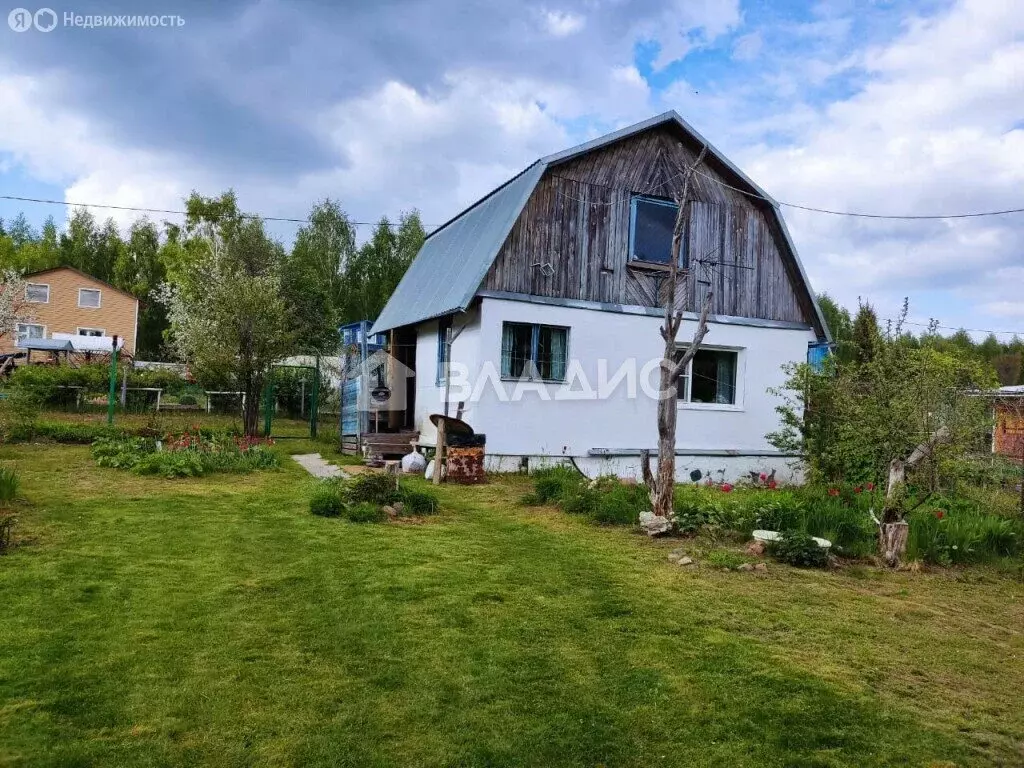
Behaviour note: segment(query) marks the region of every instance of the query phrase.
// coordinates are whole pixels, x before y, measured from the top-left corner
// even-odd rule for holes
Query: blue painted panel
[[[824,370],[825,361],[831,356],[831,344],[827,343],[819,343],[808,345],[807,360],[808,363],[814,371],[819,373]]]

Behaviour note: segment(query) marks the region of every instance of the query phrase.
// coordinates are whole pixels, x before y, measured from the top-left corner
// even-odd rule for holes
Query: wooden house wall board
[[[659,307],[658,293],[664,275],[628,265],[631,196],[639,193],[668,199],[681,192],[686,169],[695,161],[698,148],[683,144],[674,129],[661,126],[549,168],[535,189],[482,283],[481,288],[551,297]],[[702,167],[702,174],[693,176],[687,242],[695,281],[681,275],[677,293],[677,308],[696,312],[703,291],[699,281],[711,280],[715,290],[713,314],[813,323],[814,309],[803,293],[797,267],[783,258],[785,238],[774,220],[770,204],[715,182],[737,183],[710,159]],[[716,264],[707,269],[692,261],[703,258]],[[537,264],[549,263],[554,273],[547,276]]]

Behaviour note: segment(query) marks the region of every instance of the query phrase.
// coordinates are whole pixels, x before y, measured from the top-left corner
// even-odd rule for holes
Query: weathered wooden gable
[[[685,138],[673,126],[659,126],[548,168],[518,218],[486,276],[481,289],[630,305],[659,306],[658,289],[664,282],[664,272],[628,264],[631,194],[644,194],[670,198],[681,191],[686,166],[694,161],[696,148],[682,143]],[[786,252],[785,241],[768,204],[732,188],[746,185],[709,159],[691,185],[691,210],[687,239],[691,265],[699,282],[688,281],[689,290],[677,291],[679,309],[695,311],[703,294],[700,283],[711,280],[715,288],[713,314],[813,324],[814,310],[801,285],[796,266]],[[699,258],[714,263],[706,265],[695,263]]]

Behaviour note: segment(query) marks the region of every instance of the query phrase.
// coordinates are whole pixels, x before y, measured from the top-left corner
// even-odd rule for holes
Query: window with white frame
[[[80,288],[78,294],[78,306],[84,308],[99,308],[101,305],[101,291],[97,289]]]
[[[674,201],[662,198],[638,195],[631,197],[631,209],[629,247],[629,259],[633,261],[669,265],[671,261],[672,239],[678,208]],[[680,267],[686,267],[686,252],[683,246],[680,256]]]
[[[105,333],[104,329],[90,328],[79,327],[77,330],[77,335],[91,337],[102,337]]]
[[[568,336],[569,329],[564,327],[526,323],[504,322],[502,331],[502,366],[501,373],[503,378],[540,380],[558,382],[564,381],[566,376]]]
[[[687,403],[730,405],[736,405],[736,387],[738,363],[738,352],[729,350],[703,349],[698,350],[678,381],[678,397],[680,402]],[[683,349],[676,354],[682,357]]]
[[[49,303],[50,288],[49,284],[33,283],[27,283],[25,291],[25,301],[32,303]]]
[[[23,346],[28,340],[45,338],[45,326],[39,324],[25,323],[18,323],[16,327],[16,346]]]

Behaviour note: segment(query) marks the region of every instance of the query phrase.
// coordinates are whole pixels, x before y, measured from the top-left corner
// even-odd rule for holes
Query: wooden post
[[[434,463],[434,467],[432,481],[434,485],[439,485],[441,481],[443,458],[445,453],[446,433],[446,418],[441,418],[437,428],[437,433]]]

